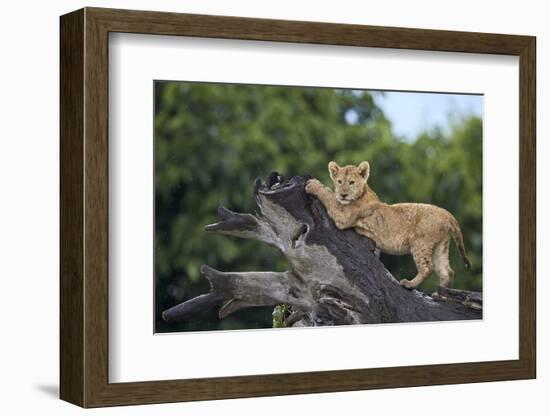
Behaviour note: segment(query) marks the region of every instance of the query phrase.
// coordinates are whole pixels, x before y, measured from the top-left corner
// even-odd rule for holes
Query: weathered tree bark
[[[375,254],[375,243],[352,230],[338,230],[319,200],[306,194],[304,187],[307,177],[297,176],[285,181],[277,173],[272,173],[266,183],[256,180],[254,187],[254,196],[261,211],[259,215],[235,213],[222,207],[218,209],[219,222],[206,226],[207,231],[256,240],[275,246],[285,255],[291,268],[285,272],[222,272],[205,265],[201,267],[201,273],[210,281],[210,292],[177,305],[165,311],[162,317],[167,321],[182,321],[190,318],[198,311],[222,305],[219,314],[220,320],[233,312],[246,307],[286,304],[291,306],[292,314],[286,321],[287,326],[311,326],[481,319],[481,294],[467,291],[440,290],[438,296],[430,297],[418,291],[403,288],[384,266]]]

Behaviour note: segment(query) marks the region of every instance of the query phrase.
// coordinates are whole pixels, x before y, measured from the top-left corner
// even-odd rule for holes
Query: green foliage
[[[276,305],[273,310],[272,315],[272,328],[282,328],[286,327],[285,318],[290,315],[290,305],[286,304]]]
[[[266,270],[283,271],[287,268],[286,260],[276,249],[260,243],[207,233],[204,226],[217,220],[217,207],[223,205],[238,212],[254,212],[257,208],[250,193],[255,177],[265,178],[273,169],[288,176],[310,174],[329,185],[327,165],[331,159],[345,165],[369,159],[371,166],[371,185],[384,202],[427,202],[442,206],[456,216],[463,230],[466,248],[474,266],[469,272],[464,269],[456,250],[452,249],[451,263],[456,272],[455,287],[480,290],[481,286],[481,185],[481,120],[473,118],[456,121],[450,135],[438,130],[427,132],[411,143],[392,136],[391,125],[368,92],[335,89],[170,82],[156,82],[155,87],[155,263],[156,330],[162,332],[175,331],[271,327],[276,319],[270,315],[274,308],[258,308],[240,311],[220,322],[215,311],[206,312],[191,322],[167,325],[160,318],[160,312],[170,306],[208,291],[208,282],[199,274],[199,266],[204,263],[224,271]],[[397,278],[412,277],[415,271],[413,261],[407,256],[384,256],[383,261]],[[424,285],[424,290],[432,290],[438,283],[433,276]]]

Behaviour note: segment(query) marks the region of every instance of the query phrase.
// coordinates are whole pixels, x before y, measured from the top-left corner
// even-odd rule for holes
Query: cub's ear
[[[331,179],[334,179],[340,168],[336,162],[332,161],[328,163],[328,168]]]
[[[369,176],[370,172],[370,166],[368,162],[366,161],[364,161],[360,163],[357,169],[359,174],[360,175],[367,180]]]

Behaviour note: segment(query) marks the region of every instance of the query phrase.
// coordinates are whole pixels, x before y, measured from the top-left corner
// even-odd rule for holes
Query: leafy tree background
[[[214,309],[186,323],[168,324],[162,321],[161,312],[169,307],[208,291],[209,283],[198,271],[202,263],[224,271],[274,270],[283,272],[287,267],[284,257],[275,249],[261,243],[204,232],[204,226],[217,220],[217,209],[220,204],[237,212],[253,212],[257,209],[252,197],[252,184],[256,177],[265,178],[273,169],[287,176],[310,174],[331,186],[327,170],[328,161],[334,160],[343,165],[368,160],[371,164],[370,185],[385,203],[416,202],[432,203],[448,209],[458,219],[464,235],[467,252],[473,264],[472,270],[465,269],[453,244],[451,251],[451,264],[456,273],[453,287],[481,291],[482,279],[482,121],[476,117],[455,117],[449,133],[438,127],[420,134],[414,141],[392,135],[392,125],[372,97],[379,92],[317,88],[171,82],[155,82],[155,319],[157,332],[197,330],[264,328],[272,326],[272,307],[242,310],[220,322]],[[415,269],[411,256],[382,256],[382,261],[397,279],[414,277]],[[430,293],[437,285],[437,277],[433,274],[420,288]]]

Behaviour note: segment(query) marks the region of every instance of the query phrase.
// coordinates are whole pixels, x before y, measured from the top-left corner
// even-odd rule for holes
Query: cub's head
[[[340,203],[346,205],[359,198],[364,194],[370,171],[369,163],[366,161],[361,162],[358,166],[350,165],[343,167],[338,166],[334,161],[331,161],[328,166],[329,173],[334,185],[334,191],[336,197]]]

